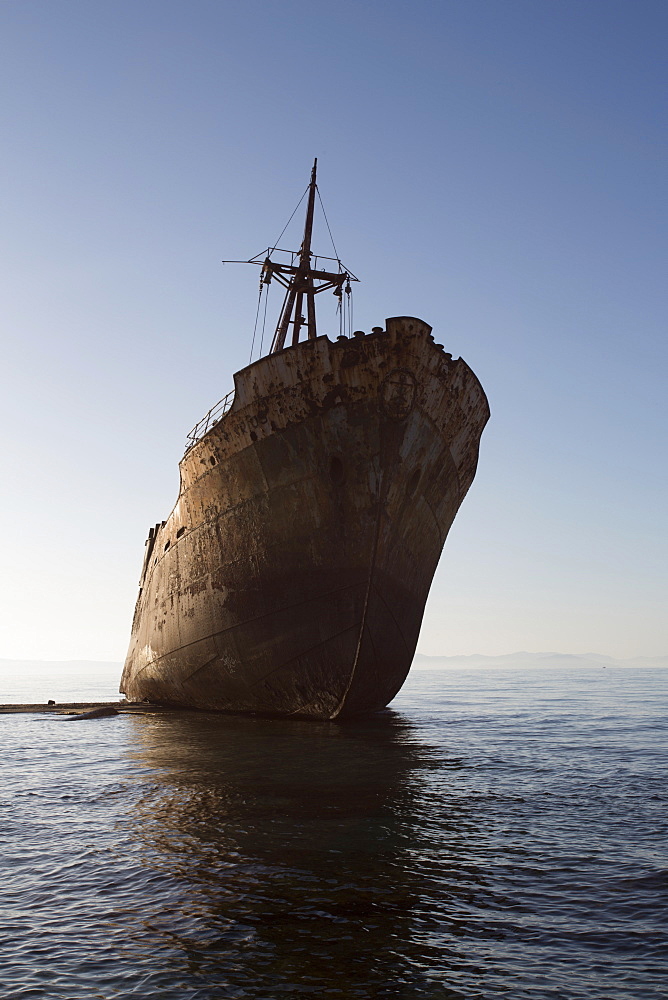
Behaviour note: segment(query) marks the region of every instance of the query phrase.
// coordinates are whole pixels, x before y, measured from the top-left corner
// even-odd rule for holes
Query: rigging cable
[[[249,364],[252,362],[253,352],[256,335],[259,314],[263,288],[262,282],[260,285],[259,293],[253,332],[251,347],[249,359]]]
[[[316,184],[316,189],[318,197],[323,214],[332,244],[337,262],[340,267],[341,263],[337,249],[334,242],[331,230],[324,207],[322,199],[320,195],[319,189]]]
[[[267,311],[268,297],[269,291],[268,286],[265,286],[266,290],[264,309],[262,328],[261,335],[260,350],[259,357],[262,357],[263,345],[264,340],[265,330]]]
[[[280,234],[277,240],[271,249],[272,251],[278,248],[278,245],[281,239],[291,222],[294,216],[298,210],[306,195],[308,193],[309,187],[307,186],[292,214],[291,215]],[[268,253],[269,258],[272,254]]]

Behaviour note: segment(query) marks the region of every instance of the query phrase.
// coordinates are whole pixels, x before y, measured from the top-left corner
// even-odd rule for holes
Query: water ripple
[[[219,1000],[226,998],[466,998],[654,1000],[664,996],[668,911],[668,857],[666,852],[665,719],[661,671],[606,671],[604,680],[584,671],[552,679],[542,671],[419,671],[392,711],[365,722],[343,725],[185,715],[121,716],[68,728],[60,718],[6,715],[0,723],[3,759],[0,837],[4,878],[0,892],[3,998]]]

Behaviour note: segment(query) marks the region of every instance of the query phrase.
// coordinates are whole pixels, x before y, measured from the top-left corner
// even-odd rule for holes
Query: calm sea
[[[347,725],[215,716],[195,713],[131,716],[75,722],[43,715],[0,715],[1,793],[0,996],[7,998],[213,1000],[225,998],[470,998],[638,1000],[668,996],[668,883],[666,669],[561,669],[417,669],[390,712]],[[96,699],[116,696],[112,683],[84,690],[80,677],[67,690]],[[30,700],[26,677],[21,691],[6,692],[2,700]],[[45,700],[44,678],[35,684],[34,700]]]

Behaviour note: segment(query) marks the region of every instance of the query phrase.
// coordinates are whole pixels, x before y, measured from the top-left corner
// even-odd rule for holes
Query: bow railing
[[[191,448],[228,412],[232,405],[234,400],[235,390],[233,389],[209,410],[206,414],[193,428],[187,435],[186,446],[186,452]]]

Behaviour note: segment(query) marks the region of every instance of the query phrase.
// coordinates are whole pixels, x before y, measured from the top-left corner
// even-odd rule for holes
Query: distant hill
[[[528,653],[523,651],[499,656],[476,654],[461,656],[429,656],[417,653],[414,662],[416,666],[447,667],[462,667],[466,666],[495,667],[506,666],[514,668],[527,667],[548,667],[552,668],[577,667],[668,667],[668,655],[653,657],[638,657],[627,659],[617,659],[607,655],[594,653],[577,654],[549,652]]]

